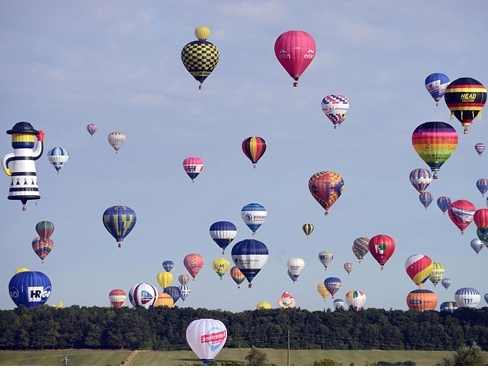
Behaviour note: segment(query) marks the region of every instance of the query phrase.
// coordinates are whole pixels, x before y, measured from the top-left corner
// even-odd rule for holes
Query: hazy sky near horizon
[[[7,130],[22,120],[45,132],[45,153],[36,163],[41,198],[37,205],[29,200],[26,212],[19,201],[8,201],[9,178],[4,175],[0,204],[1,220],[0,309],[16,308],[8,293],[8,282],[18,267],[44,272],[54,286],[48,304],[109,306],[108,292],[118,287],[126,291],[139,282],[151,283],[161,289],[155,278],[165,260],[173,260],[174,286],[180,274],[189,274],[182,264],[185,254],[200,253],[206,262],[194,281],[188,282],[191,292],[186,301],[178,300],[177,306],[238,311],[253,309],[259,301],[268,301],[274,308],[283,291],[290,291],[301,309],[318,310],[334,307],[331,296],[324,302],[315,287],[328,276],[340,277],[342,285],[335,297],[342,299],[348,290],[362,290],[367,296],[365,308],[407,309],[406,296],[417,287],[405,272],[404,262],[412,254],[423,253],[442,264],[453,285],[447,290],[428,281],[424,287],[435,292],[440,302],[453,300],[456,289],[472,286],[483,295],[488,292],[488,281],[483,272],[488,262],[488,248],[476,254],[469,242],[477,236],[474,222],[463,234],[434,203],[439,196],[470,200],[477,208],[486,207],[486,200],[476,188],[476,180],[488,177],[488,153],[478,157],[473,145],[488,141],[488,117],[483,113],[464,136],[460,122],[452,118],[444,100],[437,106],[424,87],[425,76],[440,71],[452,79],[471,76],[487,86],[488,32],[486,1],[393,1],[303,2],[274,0],[229,2],[213,1],[0,1],[0,68],[1,156],[13,151]],[[224,219],[237,225],[237,236],[224,253],[229,260],[233,244],[253,236],[240,217],[241,208],[252,201],[267,207],[267,218],[254,237],[267,245],[270,258],[249,289],[245,280],[239,289],[228,273],[221,280],[211,267],[212,260],[221,256],[221,250],[209,236],[210,224]],[[411,134],[419,124],[435,120],[447,122],[458,130],[459,146],[428,188],[435,200],[426,211],[408,177],[414,168],[428,168],[411,146]],[[295,28],[312,34],[317,46],[316,57],[300,79],[297,89],[274,55],[274,42],[281,33]],[[181,48],[195,39],[194,29],[202,24],[211,29],[210,41],[220,50],[220,61],[201,89],[181,63]],[[327,216],[308,190],[308,179],[318,171],[335,171],[344,177],[345,190]],[[355,237],[388,234],[396,241],[396,250],[383,269],[369,253],[360,264],[350,249]],[[120,248],[104,227],[101,214],[112,205],[127,205],[137,213],[137,223]],[[343,94],[351,101],[345,122],[337,130],[321,111],[320,102],[328,94]],[[31,248],[37,222],[46,220],[54,222],[54,250],[42,263]],[[255,169],[241,151],[241,141],[250,136],[262,136],[269,147]],[[47,160],[47,150],[56,146],[66,148],[71,156],[59,175]],[[203,170],[193,184],[182,168],[183,158],[196,155],[205,161]],[[300,256],[307,265],[295,284],[287,275],[287,259]],[[128,139],[117,155],[106,139],[113,131],[123,132]],[[327,271],[318,260],[318,252],[329,249],[335,256]],[[308,239],[300,228],[307,221],[316,227]],[[99,127],[92,137],[85,128],[91,122]],[[342,267],[345,262],[355,263],[349,276]]]

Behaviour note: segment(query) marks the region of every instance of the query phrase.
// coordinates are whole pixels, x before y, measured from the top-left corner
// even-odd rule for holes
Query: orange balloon
[[[185,267],[193,278],[193,280],[194,280],[196,276],[204,265],[204,258],[199,254],[192,253],[185,256],[183,262]]]
[[[407,296],[406,300],[408,308],[422,311],[427,310],[433,310],[437,307],[438,299],[435,293],[429,290],[423,289],[418,289],[410,292]]]

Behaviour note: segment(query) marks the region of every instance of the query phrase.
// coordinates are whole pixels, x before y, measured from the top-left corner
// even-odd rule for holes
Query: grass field
[[[133,352],[125,350],[46,350],[42,351],[0,351],[0,366],[58,366],[63,365],[63,358],[68,357],[68,366],[116,366],[120,365],[135,366],[184,366],[201,365],[200,359],[191,351],[174,351],[170,352],[154,351],[139,351]],[[345,366],[352,365],[362,366],[380,361],[394,362],[414,361],[417,366],[431,366],[441,361],[443,357],[454,354],[454,352],[444,351],[394,351],[372,350],[291,350],[290,355],[290,365],[301,366],[310,366],[315,361],[328,358],[341,363]],[[250,349],[224,349],[216,357],[215,362],[236,361],[246,365],[245,357]],[[287,366],[287,350],[259,349],[267,355],[269,365]],[[488,353],[484,353],[486,357],[488,361]]]

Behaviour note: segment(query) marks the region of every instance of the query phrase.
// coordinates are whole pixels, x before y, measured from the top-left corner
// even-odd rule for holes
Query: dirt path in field
[[[131,365],[130,364],[131,362],[139,352],[139,350],[134,350],[127,358],[122,365],[123,366]]]

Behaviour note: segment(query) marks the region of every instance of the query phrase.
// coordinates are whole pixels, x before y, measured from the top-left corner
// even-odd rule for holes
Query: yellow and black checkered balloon
[[[185,45],[181,52],[181,59],[185,67],[194,78],[202,84],[207,77],[209,76],[216,66],[219,60],[219,52],[216,46],[207,41],[201,40],[196,40]]]

